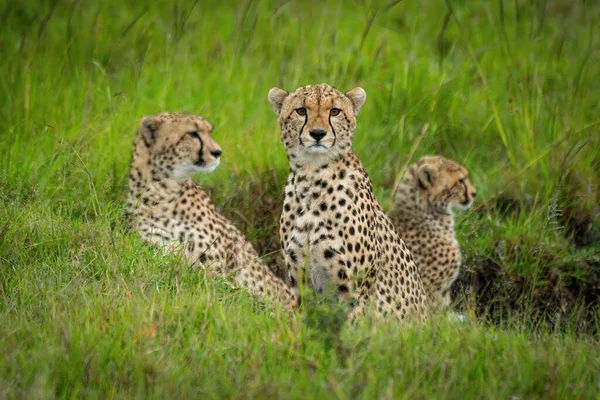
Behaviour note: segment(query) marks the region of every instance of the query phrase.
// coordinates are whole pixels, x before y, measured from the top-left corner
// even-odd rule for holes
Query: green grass
[[[2,122],[0,148],[0,398],[99,397],[470,398],[598,398],[600,394],[600,345],[597,334],[600,257],[598,209],[600,202],[600,56],[598,34],[599,5],[588,1],[358,1],[354,2],[268,1],[221,2],[49,1],[0,2],[0,114]],[[125,232],[122,215],[131,145],[140,117],[165,110],[201,113],[216,125],[215,137],[225,151],[220,168],[197,179],[265,255],[277,250],[277,224],[287,164],[276,121],[265,97],[270,86],[293,88],[323,81],[345,90],[361,85],[369,97],[358,118],[354,145],[373,181],[377,198],[389,210],[392,186],[406,163],[426,154],[440,153],[466,165],[479,192],[475,209],[458,217],[459,236],[464,250],[466,291],[456,306],[482,318],[461,324],[438,318],[423,328],[365,321],[354,329],[339,325],[339,309],[315,302],[294,316],[269,308],[216,280],[205,280],[198,271],[143,245],[135,234]],[[471,282],[475,276],[485,280],[479,287]]]

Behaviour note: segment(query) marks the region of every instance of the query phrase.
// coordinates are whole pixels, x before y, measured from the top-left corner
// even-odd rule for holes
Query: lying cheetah
[[[441,309],[450,305],[450,288],[458,275],[461,262],[460,248],[455,236],[453,211],[457,209],[466,209],[470,207],[476,194],[476,190],[470,181],[467,170],[459,164],[439,156],[421,158],[417,163],[410,166],[400,183],[396,196],[395,206],[391,212],[390,217],[413,255],[432,305],[435,309]]]
[[[220,213],[210,199],[208,194],[192,182],[192,176],[196,171],[210,172],[218,166],[222,151],[211,135],[213,128],[209,122],[197,115],[174,113],[163,113],[142,119],[135,139],[129,178],[129,189],[127,203],[127,213],[129,224],[139,232],[143,240],[170,248],[180,247],[191,264],[205,266],[208,273],[232,274],[237,284],[260,296],[265,295],[291,309],[297,306],[298,298],[294,291],[265,266],[252,246],[238,229]]]
[[[342,296],[355,302],[357,306],[351,313],[350,319],[362,313],[369,297],[375,297],[378,316],[391,314],[404,321],[411,315],[422,320],[426,314],[426,295],[416,267],[407,248],[383,210],[374,197],[370,180],[359,159],[352,151],[352,138],[356,123],[356,115],[367,97],[363,88],[356,88],[344,94],[326,84],[303,86],[292,93],[276,88],[269,90],[268,99],[277,116],[291,168],[285,187],[284,204],[280,222],[280,236],[282,249],[290,274],[290,281],[295,288],[299,283],[300,274],[306,264],[309,285],[318,291],[323,290],[327,282],[333,282]]]

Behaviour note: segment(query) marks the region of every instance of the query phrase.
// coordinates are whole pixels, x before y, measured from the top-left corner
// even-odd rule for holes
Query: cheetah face
[[[158,169],[166,176],[176,180],[183,180],[189,178],[196,172],[212,172],[219,164],[222,150],[212,137],[213,126],[200,116],[191,114],[171,113],[165,113],[147,117],[142,120],[138,131],[149,150],[152,167]]]
[[[456,210],[464,210],[470,208],[476,195],[476,190],[470,180],[468,171],[464,167],[452,161],[439,156],[434,157],[424,157],[417,163],[418,167],[417,175],[420,190],[427,200],[431,207],[442,213],[452,214]]]
[[[291,162],[298,165],[335,158],[344,154],[351,149],[353,133],[356,126],[356,115],[366,99],[366,92],[361,88],[355,88],[345,94],[326,84],[303,86],[290,93],[278,88],[273,88],[269,91],[268,98],[270,104],[278,117],[278,121],[281,129],[281,137]]]

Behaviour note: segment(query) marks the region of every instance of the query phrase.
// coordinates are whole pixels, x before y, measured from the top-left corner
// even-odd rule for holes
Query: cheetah
[[[447,308],[450,303],[450,288],[458,275],[461,262],[461,254],[459,244],[456,240],[453,211],[459,209],[469,209],[476,195],[476,190],[470,180],[468,171],[457,163],[440,156],[427,156],[410,166],[400,182],[395,199],[395,204],[389,215],[401,236],[405,241],[417,265],[432,308],[439,310]]]
[[[374,196],[371,181],[359,159],[352,151],[352,139],[356,124],[356,115],[367,98],[363,88],[356,88],[344,93],[327,84],[303,86],[290,93],[274,87],[268,92],[268,100],[278,118],[282,141],[286,150],[290,166],[290,173],[285,185],[283,209],[280,220],[280,236],[282,249],[292,286],[296,288],[305,279],[316,292],[323,291],[326,285],[335,287],[341,298],[356,306],[350,311],[348,319],[353,320],[363,313],[369,299],[374,297],[377,316],[395,316],[400,322],[412,318],[423,320],[427,314],[426,295],[416,266],[407,247],[398,235],[393,225]]]
[[[207,193],[192,181],[192,175],[197,172],[211,172],[219,165],[222,150],[212,137],[213,126],[201,116],[181,113],[162,113],[143,118],[140,123],[134,143],[129,176],[129,188],[126,209],[127,219],[130,227],[138,231],[143,241],[163,246],[168,250],[178,247],[192,265],[206,267],[207,275],[216,274],[232,275],[236,284],[259,296],[267,296],[291,310],[298,306],[298,297],[295,291],[272,273],[268,267],[262,263],[254,248],[237,228],[219,212]]]

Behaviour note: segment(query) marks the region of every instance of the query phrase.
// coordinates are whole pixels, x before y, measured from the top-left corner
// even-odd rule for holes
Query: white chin
[[[329,148],[321,145],[313,145],[311,146],[306,148],[307,152],[312,153],[325,153],[329,151]]]
[[[220,163],[220,159],[217,159],[215,160],[209,164],[203,166],[197,167],[196,168],[197,171],[200,172],[212,172],[217,168]]]
[[[220,163],[220,159],[216,159],[206,165],[200,166],[193,164],[183,167],[179,168],[174,171],[173,177],[177,179],[184,179],[191,178],[195,173],[200,172],[205,173],[214,171]]]
[[[458,210],[465,210],[469,209],[472,205],[472,201],[471,201],[465,205],[460,203],[454,204],[452,208]]]

